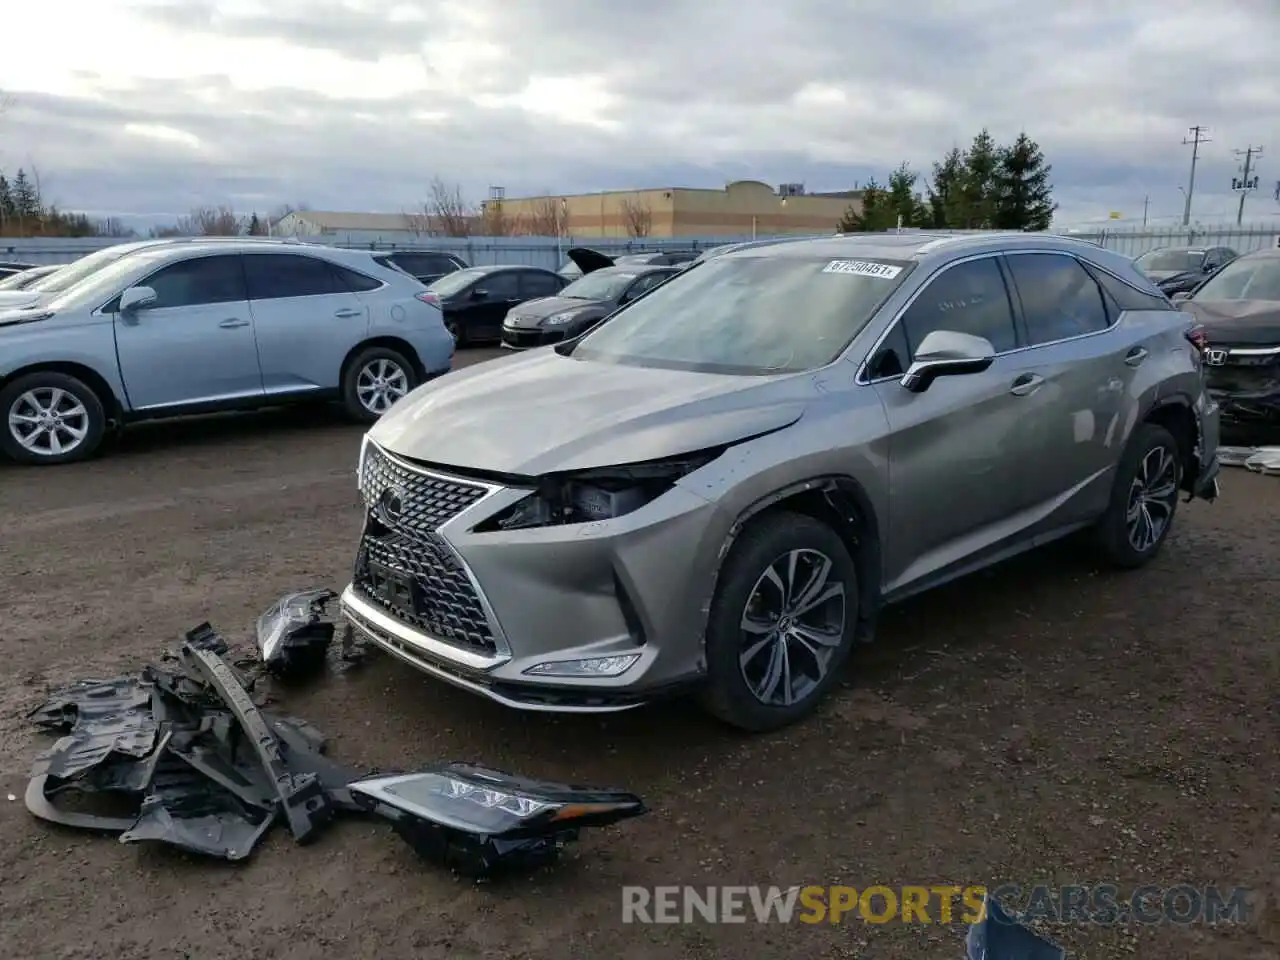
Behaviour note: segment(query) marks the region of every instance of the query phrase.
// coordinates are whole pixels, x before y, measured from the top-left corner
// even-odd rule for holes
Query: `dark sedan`
[[[382,265],[397,269],[412,276],[425,285],[429,285],[444,276],[468,267],[467,263],[461,258],[453,254],[437,251],[403,250],[376,255],[374,259]]]
[[[512,309],[507,315],[502,328],[502,346],[511,349],[522,349],[549,344],[576,337],[585,332],[621,306],[634,300],[681,270],[678,266],[609,266],[595,270],[568,285],[555,296],[528,302]]]
[[[1162,248],[1150,251],[1135,259],[1135,265],[1154,282],[1165,295],[1170,297],[1178,293],[1189,293],[1221,267],[1237,258],[1238,254],[1234,250],[1224,247],[1186,247],[1182,248]]]
[[[567,281],[552,270],[519,264],[472,267],[450,273],[431,284],[424,299],[439,306],[442,311],[445,324],[459,346],[480,342],[501,340],[504,319],[511,308],[528,300],[549,297],[560,293]]]

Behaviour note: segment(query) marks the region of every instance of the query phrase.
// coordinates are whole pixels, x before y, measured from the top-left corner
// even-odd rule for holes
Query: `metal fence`
[[[350,248],[439,250],[455,253],[472,265],[523,264],[558,269],[565,261],[565,251],[574,246],[585,246],[613,255],[642,250],[681,249],[704,249],[749,238],[741,236],[654,238],[630,240],[612,238],[496,237],[434,237],[354,232],[307,237],[308,241]],[[1226,246],[1242,254],[1265,247],[1280,246],[1280,222],[1237,225],[1198,225],[1163,229],[1133,228],[1064,229],[1052,232],[1088,240],[1131,257],[1161,246]],[[64,263],[122,241],[112,238],[0,238],[0,259],[39,264]]]

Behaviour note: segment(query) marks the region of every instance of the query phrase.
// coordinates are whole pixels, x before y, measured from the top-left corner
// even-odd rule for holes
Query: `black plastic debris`
[[[1039,935],[1016,919],[995,900],[985,898],[981,921],[970,926],[966,940],[967,960],[1064,960],[1066,954],[1064,949]]]
[[[338,596],[329,589],[316,589],[285,595],[262,614],[257,623],[257,643],[262,662],[268,673],[282,680],[317,674],[325,665],[327,654],[336,632],[336,624],[329,616],[329,606]]]
[[[424,857],[478,879],[504,868],[530,868],[551,862],[582,828],[607,824],[645,813],[644,803],[633,794],[530,780],[460,762],[395,776],[365,776],[325,755],[325,737],[306,721],[262,711],[251,697],[255,677],[229,661],[230,645],[206,622],[188,632],[178,650],[136,676],[78,682],[60,690],[28,715],[36,726],[62,736],[35,760],[24,803],[35,817],[70,827],[118,834],[122,842],[158,842],[198,854],[235,861],[245,859],[276,822],[285,822],[298,843],[313,841],[337,815],[372,815],[385,820]],[[314,591],[286,596],[259,620],[259,637],[278,635],[277,644],[264,651],[263,663],[296,667],[331,643],[335,629],[315,630],[332,592]]]
[[[420,856],[475,879],[511,870],[526,870],[555,862],[562,848],[585,827],[602,826],[646,813],[643,801],[634,794],[532,780],[465,763],[453,763],[422,772],[374,777],[349,784],[356,803],[389,820],[395,830]]]

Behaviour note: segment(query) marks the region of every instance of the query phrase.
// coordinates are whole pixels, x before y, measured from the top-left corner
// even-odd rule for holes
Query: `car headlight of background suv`
[[[568,323],[575,319],[577,315],[577,311],[572,311],[555,314],[547,318],[543,322],[547,325],[563,325]]]

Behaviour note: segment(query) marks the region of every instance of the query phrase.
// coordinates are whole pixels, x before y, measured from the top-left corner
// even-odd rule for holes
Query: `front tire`
[[[403,354],[388,347],[374,346],[360,351],[348,364],[343,376],[342,391],[343,402],[348,415],[359,422],[375,423],[391,406],[410,392],[419,384],[415,368]]]
[[[844,542],[828,525],[805,515],[782,511],[765,515],[749,525],[737,539],[723,565],[708,621],[706,640],[708,680],[703,705],[717,718],[744,731],[761,732],[785,727],[810,714],[838,680],[855,643],[859,593],[856,566]]]
[[[16,462],[33,465],[54,465],[86,460],[97,451],[102,441],[107,423],[103,402],[92,388],[76,377],[53,371],[39,371],[16,378],[0,392],[0,448]]]
[[[1147,423],[1135,432],[1120,461],[1109,507],[1096,526],[1097,539],[1103,556],[1109,563],[1122,569],[1135,569],[1144,565],[1156,556],[1171,530],[1177,506],[1182,473],[1182,457],[1177,441],[1169,431],[1160,425]]]

